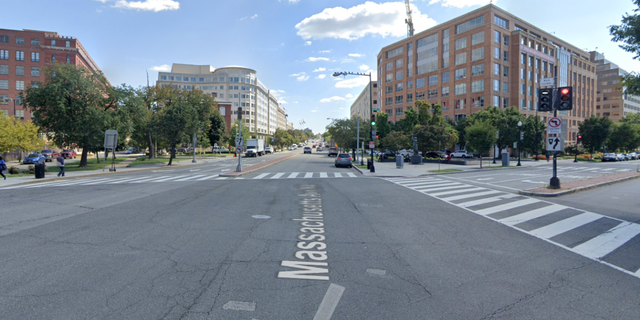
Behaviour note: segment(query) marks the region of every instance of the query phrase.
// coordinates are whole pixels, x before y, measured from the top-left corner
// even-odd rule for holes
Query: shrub
[[[538,155],[538,160],[544,160],[548,159],[546,157],[546,155]],[[530,158],[533,159],[534,159],[535,161],[536,157],[535,155]]]
[[[19,168],[14,166],[12,166],[8,168],[8,173],[11,174],[19,174],[20,172]]]
[[[587,154],[581,154],[577,156],[579,157],[577,158],[591,159],[591,155]]]

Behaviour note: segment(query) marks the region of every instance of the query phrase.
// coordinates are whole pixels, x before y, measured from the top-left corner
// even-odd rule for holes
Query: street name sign
[[[540,86],[543,87],[554,87],[555,85],[555,78],[553,77],[549,78],[541,78],[540,81]]]

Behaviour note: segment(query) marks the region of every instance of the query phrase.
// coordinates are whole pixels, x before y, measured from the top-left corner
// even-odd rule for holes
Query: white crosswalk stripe
[[[453,205],[483,216],[507,226],[554,243],[568,250],[640,278],[640,270],[633,266],[624,268],[606,260],[607,256],[614,252],[623,254],[627,251],[620,249],[626,245],[640,246],[638,242],[632,239],[640,239],[640,224],[624,221],[618,219],[533,198],[472,185],[454,182],[443,179],[429,178],[390,178],[385,180],[441,200]],[[584,242],[572,248],[562,242],[563,237],[553,238],[569,232],[589,232],[589,228],[579,228],[588,224],[610,223],[611,219],[619,222],[616,226],[598,235],[589,234],[585,236]],[[557,220],[565,209],[576,211],[573,216]],[[522,207],[536,205],[530,209],[523,212]],[[527,226],[536,228],[527,231]],[[494,214],[501,215],[494,218]],[[544,219],[551,216],[555,218]]]

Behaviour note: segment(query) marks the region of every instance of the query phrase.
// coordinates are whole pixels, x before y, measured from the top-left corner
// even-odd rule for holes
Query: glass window
[[[403,70],[399,70],[401,71],[397,71],[396,74],[396,80],[400,80],[403,79]]]
[[[506,51],[503,51],[503,61],[509,61],[509,56],[508,51],[504,50]]]
[[[24,61],[24,51],[16,51],[16,61]]]
[[[390,74],[386,74],[385,77],[385,82],[392,82],[393,80],[393,75],[391,72]]]
[[[438,77],[437,75],[433,75],[428,77],[428,84],[431,85],[436,85],[438,82]]]
[[[409,102],[413,102],[413,94],[407,94],[406,102],[408,103]]]
[[[56,60],[56,56],[54,55],[52,55],[51,59],[54,63]]]
[[[24,81],[22,80],[16,80],[16,90],[24,90]]]
[[[471,42],[472,46],[478,44],[483,43],[484,41],[484,31],[482,31],[472,35],[472,40]]]
[[[494,74],[499,76],[500,74],[500,67],[501,65],[497,63],[494,63]]]
[[[163,75],[159,78],[161,78],[161,80],[167,80],[167,76],[165,75]]]
[[[398,59],[395,64],[396,68],[404,67],[403,66],[403,59]]]
[[[503,75],[504,77],[508,77],[509,75],[509,67],[505,66],[502,66],[503,71]]]
[[[477,81],[473,81],[471,84],[471,91],[472,93],[485,91],[484,90],[484,80],[481,80]]]
[[[448,82],[449,80],[449,72],[446,72],[442,73],[442,83]]]
[[[387,52],[386,55],[386,59],[389,59],[399,55],[403,53],[403,48],[405,47],[401,47],[394,49]]]
[[[484,24],[484,15],[478,17],[460,24],[456,25],[455,30],[457,31],[454,33],[459,34],[468,31],[481,26]]]
[[[501,33],[499,31],[495,30],[494,33],[494,41],[498,43],[502,42],[501,41]]]
[[[9,37],[4,35],[0,35],[0,42],[4,43],[8,43],[9,41]]]
[[[34,38],[31,39],[31,44],[34,45],[40,45],[40,39]]]
[[[51,40],[51,46],[56,46],[56,40]]]
[[[433,99],[437,98],[438,94],[438,90],[436,89],[429,89],[427,95],[428,99]]]
[[[24,44],[24,37],[16,37],[16,44]]]
[[[478,64],[480,65],[475,65],[471,67],[471,76],[473,76],[482,75],[484,72],[484,64]]]
[[[472,54],[471,61],[475,61],[479,60],[484,59],[484,47],[482,47],[472,50]]]
[[[71,61],[70,56],[66,56],[66,62],[68,65]]]
[[[402,95],[398,95],[400,96],[396,96],[395,99],[395,104],[402,104],[403,102],[403,100],[404,96]]]
[[[499,93],[500,89],[500,81],[498,80],[493,80],[493,89],[494,91],[498,91]]]
[[[386,68],[386,71],[391,71],[393,68],[393,62],[389,62],[385,64]]]
[[[392,93],[393,91],[393,86],[391,85],[387,86],[385,88],[385,93],[388,94]]]
[[[441,97],[448,97],[449,95],[449,88],[448,86],[446,87],[442,87],[441,92]]]
[[[7,65],[0,65],[0,75],[8,75],[9,73],[9,66]]]
[[[182,77],[180,76],[176,76],[176,81],[182,81]]]
[[[70,41],[66,41],[65,45],[68,49],[70,46]]]
[[[500,16],[495,15],[494,18],[494,23],[499,26],[503,28],[508,29],[508,21],[505,19],[498,17]]]
[[[465,37],[455,40],[455,50],[457,50],[462,49],[467,47],[466,43],[466,37]]]
[[[509,93],[508,84],[508,82],[503,82],[503,92],[505,93]]]
[[[460,83],[462,84],[457,84],[456,83],[454,91],[455,90],[454,94],[457,95],[466,94],[466,83]]]
[[[20,76],[24,76],[24,66],[16,66],[16,75]]]
[[[425,79],[423,78],[418,78],[420,79],[416,79],[416,88],[420,88],[425,86]]]
[[[455,57],[455,65],[458,65],[463,64],[467,62],[467,59],[466,52],[462,52],[464,53],[456,54]]]
[[[395,92],[396,90],[396,92],[400,92],[403,91],[403,83],[397,83],[396,86]]]
[[[503,35],[503,44],[508,46],[509,44],[509,36],[507,35]]]
[[[461,79],[466,78],[466,68],[461,68],[463,69],[459,69],[455,70],[455,79],[453,80],[457,80]]]
[[[494,58],[499,59],[501,59],[501,49],[498,47],[494,47]]]
[[[413,89],[413,80],[409,80],[408,82],[407,80],[407,90],[409,90]]]
[[[40,60],[39,52],[31,52],[31,61],[34,62],[39,62]]]
[[[9,88],[9,80],[0,80],[0,90],[8,90]]]
[[[39,67],[31,67],[31,76],[39,77],[40,76],[40,72]]]

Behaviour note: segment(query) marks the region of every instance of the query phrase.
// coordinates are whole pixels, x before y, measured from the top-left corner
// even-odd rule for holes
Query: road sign
[[[563,149],[563,140],[558,137],[548,137],[547,140],[547,145],[546,150],[551,151],[562,151]]]
[[[540,86],[543,87],[554,87],[555,85],[555,78],[553,77],[551,78],[541,78],[540,81]]]
[[[236,153],[242,153],[243,151],[243,147],[237,147],[236,149]]]
[[[370,141],[369,143],[369,147],[370,149],[374,149],[375,147],[375,143],[374,141]]]
[[[243,137],[241,136],[237,136],[236,139],[236,146],[243,146]]]
[[[106,130],[105,133],[104,147],[106,148],[110,148],[112,149],[116,147],[117,143],[117,138],[118,134],[117,130]]]
[[[558,117],[550,117],[548,121],[547,133],[550,134],[561,134],[562,119]]]

